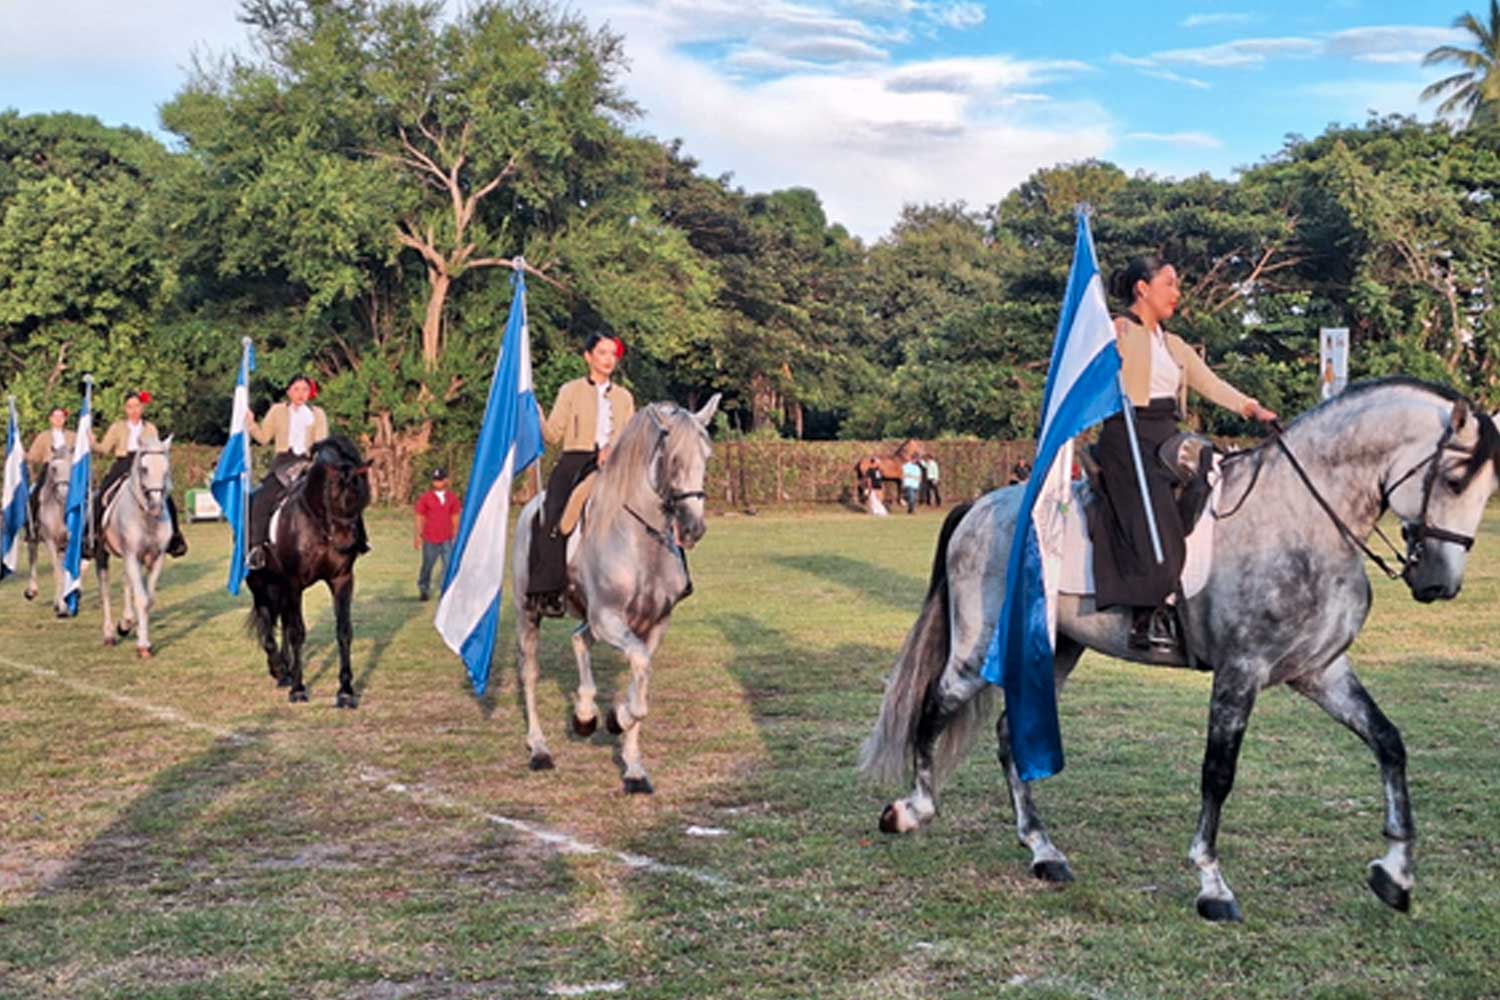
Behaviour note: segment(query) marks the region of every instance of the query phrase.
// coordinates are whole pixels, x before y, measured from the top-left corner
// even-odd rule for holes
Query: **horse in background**
[[[45,547],[52,565],[54,581],[53,611],[60,618],[70,617],[64,595],[65,582],[62,566],[68,540],[66,521],[66,506],[70,482],[72,450],[67,448],[54,448],[45,466],[40,487],[31,500],[32,531],[28,540],[29,582],[24,594],[27,600],[33,600],[39,592],[37,576],[38,548]]]
[[[654,403],[637,412],[623,431],[589,498],[583,522],[569,539],[567,604],[584,623],[574,630],[572,644],[579,675],[571,727],[580,738],[592,735],[598,724],[595,689],[590,650],[599,638],[618,649],[628,660],[631,681],[604,717],[608,732],[623,736],[624,790],[631,795],[654,792],[641,758],[639,731],[647,714],[651,661],[666,631],[673,608],[693,591],[685,554],[706,534],[704,478],[711,447],[707,429],[721,398],[717,393],[696,414],[669,402]],[[536,688],[540,673],[536,655],[541,613],[526,601],[532,531],[540,530],[539,515],[545,501],[545,490],[522,508],[513,541],[512,590],[517,622],[518,665],[528,725],[527,738],[531,770],[551,769],[554,764],[537,716]]]
[[[308,701],[303,675],[306,627],[302,612],[302,592],[320,580],[326,584],[332,596],[340,664],[337,707],[353,709],[359,704],[352,686],[350,647],[352,640],[351,611],[355,562],[361,551],[360,518],[370,501],[369,464],[350,439],[334,435],[315,444],[307,470],[288,490],[272,520],[267,565],[248,574],[246,580],[255,601],[247,625],[256,634],[266,654],[269,672],[279,687],[289,687],[289,702]]]
[[[1386,853],[1368,865],[1367,885],[1384,903],[1402,912],[1411,906],[1415,834],[1402,738],[1359,680],[1347,652],[1366,620],[1373,596],[1363,565],[1368,538],[1387,509],[1401,521],[1405,550],[1398,575],[1420,603],[1456,597],[1487,502],[1500,482],[1500,435],[1491,419],[1449,390],[1406,378],[1356,385],[1298,419],[1279,438],[1224,465],[1222,515],[1214,510],[1213,561],[1206,584],[1181,607],[1187,650],[1213,675],[1198,824],[1188,855],[1201,880],[1196,909],[1208,921],[1239,921],[1242,913],[1221,869],[1217,845],[1222,809],[1233,784],[1241,744],[1259,692],[1284,683],[1362,738],[1381,768]],[[884,806],[879,827],[887,833],[910,833],[938,815],[938,787],[962,761],[996,694],[980,675],[1002,608],[1008,559],[1023,489],[1012,485],[951,513],[942,530],[925,605],[900,650],[877,721],[861,753],[861,769],[880,780],[915,779],[909,795]],[[1059,693],[1086,647],[1132,661],[1185,667],[1183,651],[1138,651],[1129,646],[1130,608],[1097,609],[1091,596],[1060,595],[1052,679]],[[1054,845],[1013,759],[1007,717],[1002,710],[997,725],[999,756],[1009,787],[1019,842],[1031,852],[1031,873],[1046,882],[1072,881],[1067,857]]]
[[[869,476],[872,468],[878,469],[882,478],[881,499],[883,505],[885,488],[893,485],[899,494],[903,466],[905,459],[899,455],[893,456],[877,456],[871,455],[860,459],[854,466],[856,482],[854,495],[859,504],[864,505],[867,501],[867,491],[869,487]]]
[[[129,472],[111,498],[106,498],[94,541],[94,554],[103,614],[103,644],[112,646],[135,627],[138,658],[150,659],[154,652],[149,637],[149,617],[172,531],[166,501],[171,489],[170,454],[171,436],[164,441],[145,438],[133,455]],[[123,559],[125,571],[122,616],[118,624],[113,620],[108,572],[110,556]]]

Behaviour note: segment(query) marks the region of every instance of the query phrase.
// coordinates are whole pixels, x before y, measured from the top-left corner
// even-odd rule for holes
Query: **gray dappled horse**
[[[37,577],[38,547],[46,547],[53,568],[54,586],[53,610],[57,617],[64,618],[70,616],[65,600],[64,587],[63,559],[68,542],[66,507],[70,482],[72,450],[67,448],[54,448],[46,465],[45,479],[33,509],[33,530],[28,542],[29,582],[24,594],[27,600],[33,600],[39,592]]]
[[[105,509],[93,550],[103,612],[103,642],[111,646],[136,627],[137,657],[148,660],[154,653],[149,636],[149,619],[172,531],[166,501],[171,489],[170,456],[171,436],[164,441],[144,438],[133,456],[129,471]],[[117,626],[112,617],[108,571],[110,557],[123,558],[125,573],[122,616]]]
[[[668,402],[648,405],[631,418],[601,473],[586,507],[586,516],[569,545],[567,601],[573,613],[584,619],[571,638],[579,672],[572,722],[574,732],[583,738],[593,734],[598,722],[590,649],[599,638],[618,649],[628,660],[631,682],[604,718],[609,732],[623,735],[624,790],[631,794],[654,791],[642,763],[639,742],[641,724],[647,714],[651,660],[667,628],[672,608],[692,591],[684,551],[693,547],[705,533],[703,480],[711,449],[707,428],[721,398],[716,394],[696,414]],[[545,491],[524,505],[514,537],[512,594],[517,616],[518,664],[528,723],[527,744],[533,771],[554,766],[537,715],[535,691],[540,672],[536,656],[540,614],[526,604],[531,535],[545,499]]]
[[[1368,616],[1372,594],[1363,566],[1364,543],[1387,508],[1401,520],[1407,547],[1401,576],[1418,602],[1454,598],[1459,592],[1470,548],[1500,471],[1500,436],[1490,418],[1447,390],[1403,378],[1356,385],[1295,421],[1282,437],[1285,450],[1269,443],[1225,466],[1210,576],[1203,590],[1185,602],[1184,627],[1191,650],[1213,677],[1198,826],[1188,854],[1201,879],[1196,909],[1206,920],[1240,920],[1240,909],[1220,869],[1216,845],[1222,807],[1233,783],[1240,745],[1258,693],[1269,685],[1287,683],[1362,738],[1373,751],[1383,774],[1385,854],[1370,865],[1368,884],[1383,901],[1399,910],[1409,909],[1415,836],[1401,737],[1356,677],[1346,652]],[[915,769],[914,791],[884,808],[880,828],[890,833],[911,831],[934,818],[939,785],[960,762],[994,695],[979,673],[1001,609],[1008,553],[1022,486],[993,491],[943,527],[927,600],[899,655],[877,723],[862,752],[861,767],[872,776],[895,781]],[[1092,599],[1063,596],[1059,602],[1054,677],[1059,690],[1086,647],[1136,662],[1183,666],[1181,656],[1131,650],[1129,609],[1095,610]],[[1064,882],[1073,878],[1065,857],[1052,843],[1012,759],[1004,712],[997,723],[999,758],[1007,776],[1020,843],[1032,852],[1031,871],[1044,880]]]

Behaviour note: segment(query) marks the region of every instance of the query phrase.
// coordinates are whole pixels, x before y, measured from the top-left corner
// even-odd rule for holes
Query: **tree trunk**
[[[447,273],[433,268],[428,268],[428,275],[430,286],[430,293],[426,308],[422,332],[422,354],[425,367],[430,370],[436,367],[440,352],[441,323],[447,294],[452,279]]]
[[[403,505],[411,500],[414,477],[413,462],[415,457],[429,450],[432,427],[431,421],[425,421],[414,427],[398,431],[394,428],[390,412],[382,411],[373,418],[375,432],[362,440],[365,456],[371,463],[372,500]]]

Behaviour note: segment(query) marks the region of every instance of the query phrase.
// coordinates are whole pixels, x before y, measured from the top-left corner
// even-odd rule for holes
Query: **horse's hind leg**
[[[937,814],[937,796],[942,779],[956,764],[940,760],[940,742],[954,723],[971,721],[977,710],[968,704],[989,686],[980,675],[979,669],[951,655],[939,680],[926,694],[917,721],[912,745],[914,780],[911,795],[886,805],[879,820],[880,829],[887,833],[907,833],[931,820]],[[961,737],[954,739],[950,736],[948,746],[968,747],[968,739]]]
[[[1399,911],[1408,912],[1414,881],[1412,863],[1416,836],[1406,777],[1406,754],[1400,732],[1384,715],[1352,670],[1346,656],[1340,656],[1322,672],[1290,682],[1293,688],[1307,697],[1356,734],[1372,749],[1381,770],[1385,805],[1384,833],[1388,846],[1387,854],[1369,865],[1368,884],[1382,901]]]
[[[37,579],[38,543],[37,538],[33,537],[27,541],[28,555],[29,581],[24,593],[25,600],[32,601],[39,591]]]
[[[1032,799],[1030,784],[1022,780],[1012,758],[1007,712],[1001,711],[996,725],[998,760],[1005,774],[1015,816],[1017,837],[1021,845],[1032,852],[1031,869],[1034,876],[1044,881],[1059,883],[1072,882],[1073,875],[1065,855],[1053,844]],[[1054,676],[1057,691],[1060,695],[1065,682],[1083,652],[1083,645],[1058,634],[1054,659]]]
[[[1223,805],[1232,788],[1243,738],[1258,693],[1257,671],[1250,667],[1226,665],[1215,670],[1211,701],[1207,741],[1201,776],[1201,805],[1198,827],[1188,856],[1200,874],[1200,890],[1196,903],[1199,916],[1214,922],[1240,922],[1243,918],[1234,894],[1222,875],[1216,845]]]
[[[96,561],[96,572],[99,588],[103,619],[102,623],[103,643],[109,646],[116,645],[121,633],[117,632],[112,613],[108,575],[108,559],[106,555],[98,554]]]
[[[517,625],[517,669],[526,714],[527,728],[526,744],[529,756],[529,769],[536,771],[553,769],[554,764],[539,718],[536,699],[536,690],[540,675],[537,651],[540,626],[540,615],[524,606],[519,600],[516,605]]]
[[[596,702],[597,691],[592,671],[591,650],[596,639],[585,622],[573,631],[571,641],[579,674],[579,683],[576,691],[572,723],[573,731],[577,736],[586,738],[592,735],[598,725],[598,714]]]

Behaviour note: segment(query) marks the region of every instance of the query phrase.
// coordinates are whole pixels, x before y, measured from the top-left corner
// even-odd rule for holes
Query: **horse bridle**
[[[129,480],[132,491],[145,510],[150,510],[151,500],[154,494],[159,504],[168,490],[169,477],[164,477],[162,487],[146,487],[135,473],[145,455],[158,454],[166,454],[165,449],[158,451],[148,451],[140,448],[136,453]]]
[[[706,492],[702,490],[684,491],[671,490],[671,484],[660,471],[661,460],[665,453],[665,444],[670,432],[658,415],[656,405],[652,404],[645,411],[652,421],[657,431],[657,436],[653,444],[650,462],[654,481],[653,488],[661,502],[660,509],[665,519],[663,527],[656,527],[627,503],[624,507],[647,531],[650,536],[680,554],[682,549],[670,532],[680,503],[693,499],[706,499]]]
[[[1459,545],[1467,551],[1473,547],[1475,538],[1430,525],[1427,520],[1431,497],[1441,463],[1440,458],[1446,450],[1472,456],[1468,450],[1449,444],[1453,434],[1452,425],[1446,425],[1432,453],[1414,464],[1388,486],[1382,489],[1380,497],[1380,515],[1390,508],[1390,498],[1396,490],[1419,470],[1425,467],[1420,510],[1416,522],[1402,521],[1402,535],[1408,551],[1403,555],[1376,523],[1373,529],[1389,549],[1400,570],[1394,569],[1353,532],[1318,490],[1284,439],[1284,430],[1279,423],[1274,423],[1274,440],[1314,499],[1329,517],[1342,535],[1376,565],[1390,579],[1402,579],[1422,558],[1427,538]],[[1243,497],[1236,509],[1245,502]]]

